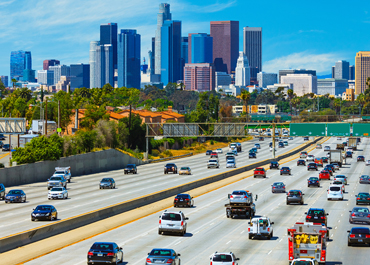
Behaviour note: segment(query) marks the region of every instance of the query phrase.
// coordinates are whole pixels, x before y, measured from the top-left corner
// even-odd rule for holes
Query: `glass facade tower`
[[[29,51],[23,51],[19,50],[21,51],[13,51],[11,52],[10,61],[10,77],[11,81],[14,78],[19,81],[23,80],[23,74],[24,70],[31,70],[32,68],[32,63],[31,52]]]

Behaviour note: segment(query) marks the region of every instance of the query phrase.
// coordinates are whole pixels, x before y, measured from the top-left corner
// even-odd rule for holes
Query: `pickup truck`
[[[54,187],[63,187],[67,189],[67,180],[63,177],[65,176],[59,175],[55,175],[57,176],[53,176],[48,179],[47,186],[48,190],[49,190]]]
[[[261,177],[266,178],[266,172],[264,168],[256,168],[254,171],[254,178],[258,177],[259,176],[263,176]]]
[[[250,223],[249,221],[250,227],[248,227],[248,237],[249,239],[253,239],[259,237],[267,237],[267,239],[271,239],[273,236],[273,229],[272,225],[275,222],[271,222],[269,218],[267,217],[256,217],[258,218],[253,218]]]
[[[207,163],[207,168],[213,168],[211,167],[215,168],[219,168],[219,164],[217,159],[210,159]]]

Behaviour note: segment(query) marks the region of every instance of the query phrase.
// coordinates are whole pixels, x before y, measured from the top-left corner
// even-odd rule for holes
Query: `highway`
[[[368,247],[347,247],[347,232],[351,227],[364,225],[350,225],[348,221],[349,212],[355,205],[355,195],[359,192],[369,192],[369,185],[358,184],[359,176],[368,172],[364,162],[356,162],[357,155],[366,155],[369,151],[369,139],[363,139],[353,159],[347,159],[347,164],[334,174],[344,174],[349,179],[343,201],[327,201],[326,194],[330,182],[326,180],[321,180],[321,188],[307,187],[307,178],[311,176],[318,176],[319,171],[309,171],[303,166],[296,167],[296,160],[283,164],[292,168],[292,175],[280,175],[278,170],[268,170],[266,179],[250,177],[201,196],[195,198],[195,208],[168,208],[175,211],[182,210],[188,218],[187,234],[183,237],[173,235],[158,235],[158,217],[160,213],[156,213],[105,233],[61,249],[27,263],[28,264],[85,264],[87,252],[91,245],[97,241],[109,241],[114,242],[123,247],[124,255],[124,264],[144,264],[148,252],[154,248],[172,248],[181,255],[181,264],[193,265],[198,264],[209,264],[209,256],[216,251],[223,252],[233,251],[239,259],[238,264],[258,265],[263,264],[288,264],[288,254],[287,229],[298,221],[304,221],[305,213],[311,207],[323,208],[329,213],[328,220],[328,226],[330,230],[330,239],[327,250],[327,265],[344,264],[368,264]],[[257,215],[268,216],[275,222],[274,229],[274,237],[270,240],[248,240],[248,219],[226,219],[224,204],[228,202],[227,195],[236,189],[246,189],[258,195],[257,208]],[[271,194],[271,184],[276,181],[282,181],[287,185],[287,189],[301,189],[304,194],[305,205],[285,205],[286,194]],[[325,155],[324,149],[315,149],[309,153],[320,157]],[[332,138],[322,145],[330,145],[333,150],[337,142],[336,138]]]
[[[178,170],[182,166],[190,166],[192,170],[192,176],[182,175],[164,174],[164,165],[169,162],[163,162],[138,166],[138,175],[124,175],[123,170],[119,170],[73,178],[73,168],[71,169],[72,175],[72,182],[67,184],[69,196],[67,200],[48,200],[47,197],[48,192],[46,182],[42,183],[37,183],[13,187],[6,187],[7,192],[11,189],[23,189],[27,196],[27,203],[8,203],[0,202],[0,215],[3,217],[0,223],[0,238],[6,236],[20,232],[43,225],[50,221],[41,221],[31,222],[30,217],[32,211],[37,205],[44,204],[50,204],[55,206],[58,211],[58,219],[64,219],[121,202],[185,183],[230,170],[225,168],[225,154],[228,148],[223,148],[224,153],[219,155],[220,165],[220,169],[211,169],[207,170],[206,166],[209,156],[202,154],[172,161],[178,166]],[[270,141],[267,137],[266,140],[259,142],[257,138],[242,144],[242,152],[237,157],[237,166],[240,167],[254,162],[272,157],[268,147]],[[116,189],[99,190],[99,184],[100,180],[105,177],[113,177],[116,182]],[[283,148],[277,150],[277,155],[284,153],[304,143],[303,138],[298,138],[289,141],[289,145]],[[252,159],[248,159],[248,151],[257,142],[261,143],[262,148],[257,155],[258,160]],[[50,177],[53,173],[54,172],[50,172]]]

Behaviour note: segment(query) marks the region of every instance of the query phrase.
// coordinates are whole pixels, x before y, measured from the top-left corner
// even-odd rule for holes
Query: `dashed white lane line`
[[[176,243],[173,245],[177,245],[181,243],[183,241],[180,241]]]
[[[231,242],[231,240],[226,243],[227,244],[231,243]]]
[[[268,254],[269,256],[271,254],[272,250],[270,250]]]
[[[240,234],[242,234],[246,231],[244,229]]]

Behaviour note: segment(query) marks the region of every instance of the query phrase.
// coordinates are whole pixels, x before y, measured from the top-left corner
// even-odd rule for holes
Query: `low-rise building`
[[[325,79],[318,79],[317,82],[317,93],[318,95],[322,95],[329,94],[335,96],[342,96],[342,94],[346,92],[346,90],[348,87],[348,80],[346,79],[338,79],[329,78]]]
[[[354,101],[355,99],[355,92],[354,88],[347,88],[345,93],[343,93],[342,100],[350,101]]]
[[[232,106],[232,114],[235,116],[239,116],[244,112],[246,112],[246,106],[244,105],[240,106]]]
[[[273,85],[268,85],[267,88],[268,89],[272,92],[275,93],[276,91],[279,87],[283,87],[284,88],[283,92],[286,96],[288,94],[288,90],[291,89],[294,91],[293,89],[293,85],[291,84],[275,84]]]

